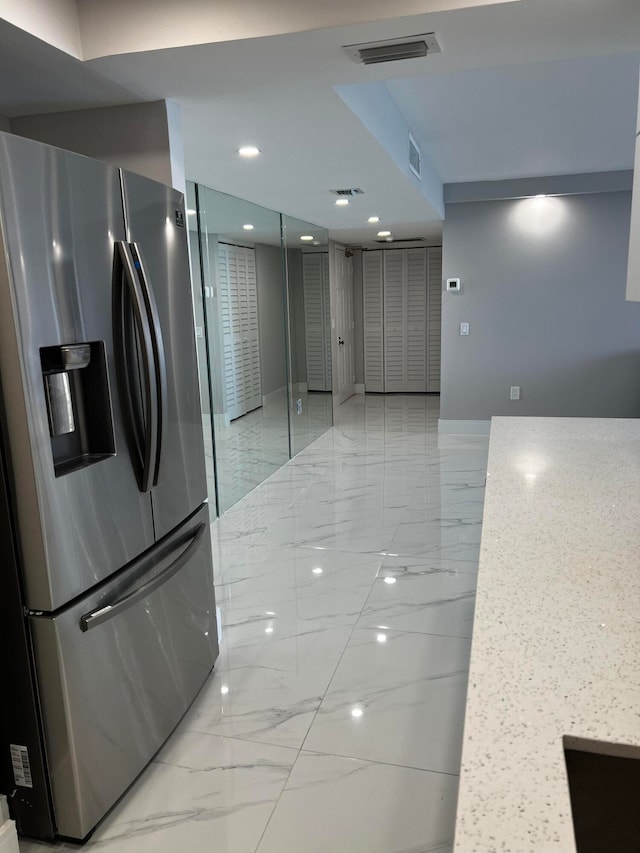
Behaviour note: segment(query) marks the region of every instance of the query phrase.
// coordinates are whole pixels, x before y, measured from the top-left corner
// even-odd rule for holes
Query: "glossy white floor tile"
[[[183,851],[187,853],[451,853],[455,804],[481,526],[488,439],[437,435],[438,398],[415,396],[357,396],[341,407],[339,423],[235,505],[212,529],[216,589],[222,629],[221,655],[216,669],[169,744],[95,834],[88,847],[105,847],[112,853]],[[25,842],[20,853],[34,853]]]
[[[377,628],[382,624],[395,631],[404,631],[455,637],[470,638],[472,634],[476,582],[475,575],[444,570],[423,574],[412,574],[398,577],[390,573],[378,579],[371,590],[358,622],[359,627]]]
[[[424,769],[456,775],[459,770],[470,645],[469,639],[391,631],[382,624],[375,630],[355,629],[304,743],[304,748],[309,750]]]
[[[83,850],[107,850],[111,853],[198,853],[206,851],[225,853],[243,853],[255,850],[296,758],[297,751],[235,740],[189,733],[174,736],[129,792],[97,829]],[[21,843],[21,853],[43,853],[43,846]],[[78,851],[78,846],[61,845],[59,849]]]
[[[451,828],[454,818],[457,781],[453,777],[387,765],[303,752],[298,759],[257,853],[393,853],[451,853]]]

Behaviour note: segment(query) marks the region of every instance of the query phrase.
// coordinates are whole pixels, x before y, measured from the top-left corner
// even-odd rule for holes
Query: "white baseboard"
[[[231,421],[228,413],[224,412],[219,413],[215,413],[213,417],[214,429],[217,430],[223,430],[229,427]]]
[[[438,424],[438,431],[443,434],[464,435],[490,435],[491,420],[463,420],[439,419]]]
[[[356,383],[354,387],[355,387],[355,394],[365,394],[365,384]]]

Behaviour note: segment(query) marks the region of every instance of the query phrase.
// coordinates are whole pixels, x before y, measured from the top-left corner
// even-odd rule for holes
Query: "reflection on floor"
[[[229,426],[217,429],[215,440],[220,503],[222,512],[226,511],[286,463],[289,458],[289,441],[286,397],[284,393],[279,397],[260,408],[231,422]],[[331,393],[297,393],[292,407],[296,411],[295,402],[300,399],[300,415],[294,414],[294,454],[307,446],[332,425]],[[210,434],[209,417],[205,415],[205,449],[208,455],[209,479],[209,494],[214,495],[213,485],[212,444]]]
[[[438,398],[357,396],[343,406],[339,424],[212,525],[218,600],[222,613],[223,651],[214,673],[172,739],[118,807],[101,826],[87,847],[118,853],[400,853],[451,850],[486,467],[487,439],[437,436]],[[42,847],[23,844],[22,853],[42,851]]]

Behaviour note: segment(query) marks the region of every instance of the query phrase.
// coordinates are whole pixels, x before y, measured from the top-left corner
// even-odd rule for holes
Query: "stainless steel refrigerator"
[[[0,671],[2,718],[1,790],[6,791],[20,832],[29,836],[85,838],[148,763],[177,724],[212,669],[218,653],[203,444],[183,199],[174,189],[88,158],[8,134],[0,134]]]

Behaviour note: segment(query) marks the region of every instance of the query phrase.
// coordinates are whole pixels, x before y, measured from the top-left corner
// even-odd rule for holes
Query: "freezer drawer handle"
[[[182,554],[163,571],[145,584],[111,604],[103,606],[81,617],[80,622],[80,628],[84,632],[94,628],[118,615],[159,588],[168,581],[190,560],[192,555],[198,548],[207,526],[203,521],[186,539],[179,540],[181,544],[191,539],[191,543]]]

